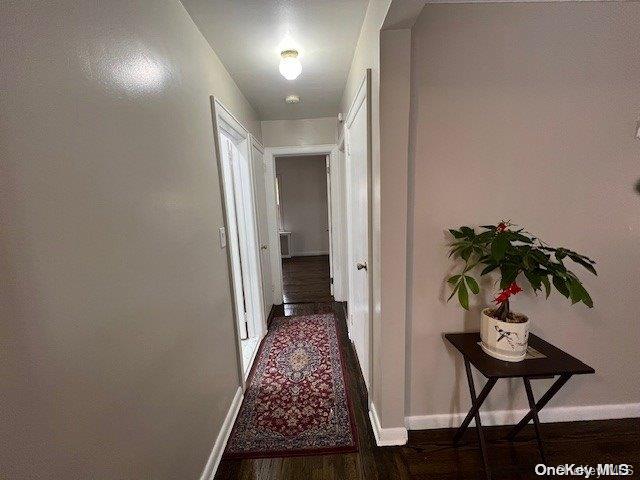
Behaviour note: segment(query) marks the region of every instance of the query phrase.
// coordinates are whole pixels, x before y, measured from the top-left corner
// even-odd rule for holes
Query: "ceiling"
[[[339,113],[339,105],[368,1],[363,0],[181,0],[198,27],[222,61],[242,91],[257,111],[262,120],[310,118],[329,116]],[[289,81],[281,76],[278,70],[281,50],[293,47],[298,50],[303,69],[297,80]],[[284,99],[289,94],[300,95],[300,104],[285,104]]]

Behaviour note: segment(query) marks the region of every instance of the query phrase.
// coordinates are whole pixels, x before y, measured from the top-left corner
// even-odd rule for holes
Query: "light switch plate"
[[[221,248],[225,248],[227,244],[226,232],[225,227],[220,227],[219,230],[219,234],[220,246]]]

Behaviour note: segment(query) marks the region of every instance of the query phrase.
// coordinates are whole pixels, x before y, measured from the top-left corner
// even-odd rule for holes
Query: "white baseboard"
[[[200,480],[213,480],[221,459],[234,423],[243,400],[243,392],[241,387],[238,387],[219,433],[214,444],[213,449],[202,473]]]
[[[403,427],[391,428],[382,428],[375,406],[371,401],[371,407],[369,411],[369,415],[376,442],[378,446],[384,446],[403,445],[407,443],[408,437],[407,429]]]
[[[265,331],[259,338],[254,349],[250,358],[249,363],[244,370],[243,374],[243,378],[245,382],[247,381],[249,374],[250,373],[256,358],[257,354],[258,351],[262,341],[266,335]]]
[[[619,404],[584,406],[551,407],[542,409],[539,415],[540,421],[544,423],[591,420],[598,420],[640,417],[640,403],[632,403],[628,404]],[[464,413],[423,415],[405,417],[405,424],[408,430],[416,430],[446,428],[457,428],[466,416],[466,412]],[[516,410],[481,411],[480,414],[483,425],[514,425],[527,414],[529,410]],[[474,419],[470,425],[475,425]]]
[[[291,252],[291,257],[306,256],[314,256],[325,255],[329,255],[329,251],[308,251],[304,252]]]

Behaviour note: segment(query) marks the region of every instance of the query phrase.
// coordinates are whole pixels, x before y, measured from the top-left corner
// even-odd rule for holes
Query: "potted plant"
[[[456,295],[462,308],[469,309],[469,293],[478,294],[481,288],[473,273],[481,266],[480,277],[498,271],[500,276],[499,285],[500,291],[494,300],[497,306],[485,308],[482,312],[481,325],[481,346],[485,352],[496,358],[514,362],[525,359],[530,322],[527,316],[511,311],[510,297],[522,291],[517,281],[521,275],[527,280],[536,294],[544,289],[547,299],[553,287],[574,304],[582,302],[589,308],[593,308],[593,301],[576,274],[567,268],[565,263],[568,259],[596,275],[595,262],[583,255],[564,247],[551,247],[536,237],[508,222],[501,222],[497,225],[487,225],[479,227],[480,231],[468,226],[449,230],[454,239],[450,246],[449,257],[462,259],[464,264],[461,272],[448,278],[448,283],[454,288],[448,300]]]

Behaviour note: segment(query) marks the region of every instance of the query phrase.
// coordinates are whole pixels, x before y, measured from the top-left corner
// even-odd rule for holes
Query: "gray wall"
[[[597,375],[573,379],[550,405],[596,405],[640,402],[640,361],[637,287],[640,283],[640,198],[633,187],[640,174],[640,142],[633,137],[640,110],[640,4],[632,2],[566,2],[550,3],[427,5],[413,30],[412,129],[413,168],[410,255],[412,263],[410,318],[411,337],[406,361],[410,362],[409,415],[461,412],[469,406],[463,368],[456,354],[443,341],[442,332],[478,329],[479,309],[491,301],[490,294],[474,299],[471,313],[464,313],[456,302],[445,303],[445,278],[452,263],[447,259],[445,230],[449,227],[490,223],[508,218],[550,242],[569,246],[598,260],[599,277],[583,276],[596,305],[591,311],[582,305],[572,306],[557,293],[548,301],[534,297],[529,289],[515,298],[512,307],[531,316],[533,332],[551,340],[595,367]],[[506,397],[504,384],[490,397],[488,409],[524,407],[524,392],[517,381]]]
[[[200,475],[239,383],[226,254],[218,245],[217,229],[223,222],[208,95],[215,94],[259,137],[260,129],[256,115],[178,1],[132,2],[119,1],[3,2],[0,16],[2,71],[0,78],[0,193],[0,318],[3,344],[0,365],[2,442],[0,458],[1,478],[102,479],[195,479]]]
[[[319,156],[281,157],[276,158],[276,173],[280,179],[280,196],[283,219],[284,229],[292,232],[291,241],[293,255],[308,254],[328,254],[329,250],[328,215],[327,194],[326,163],[324,154]]]
[[[321,117],[317,118],[292,120],[276,120],[262,121],[261,125],[265,147],[301,146],[316,145],[327,145],[336,143],[336,117]]]

